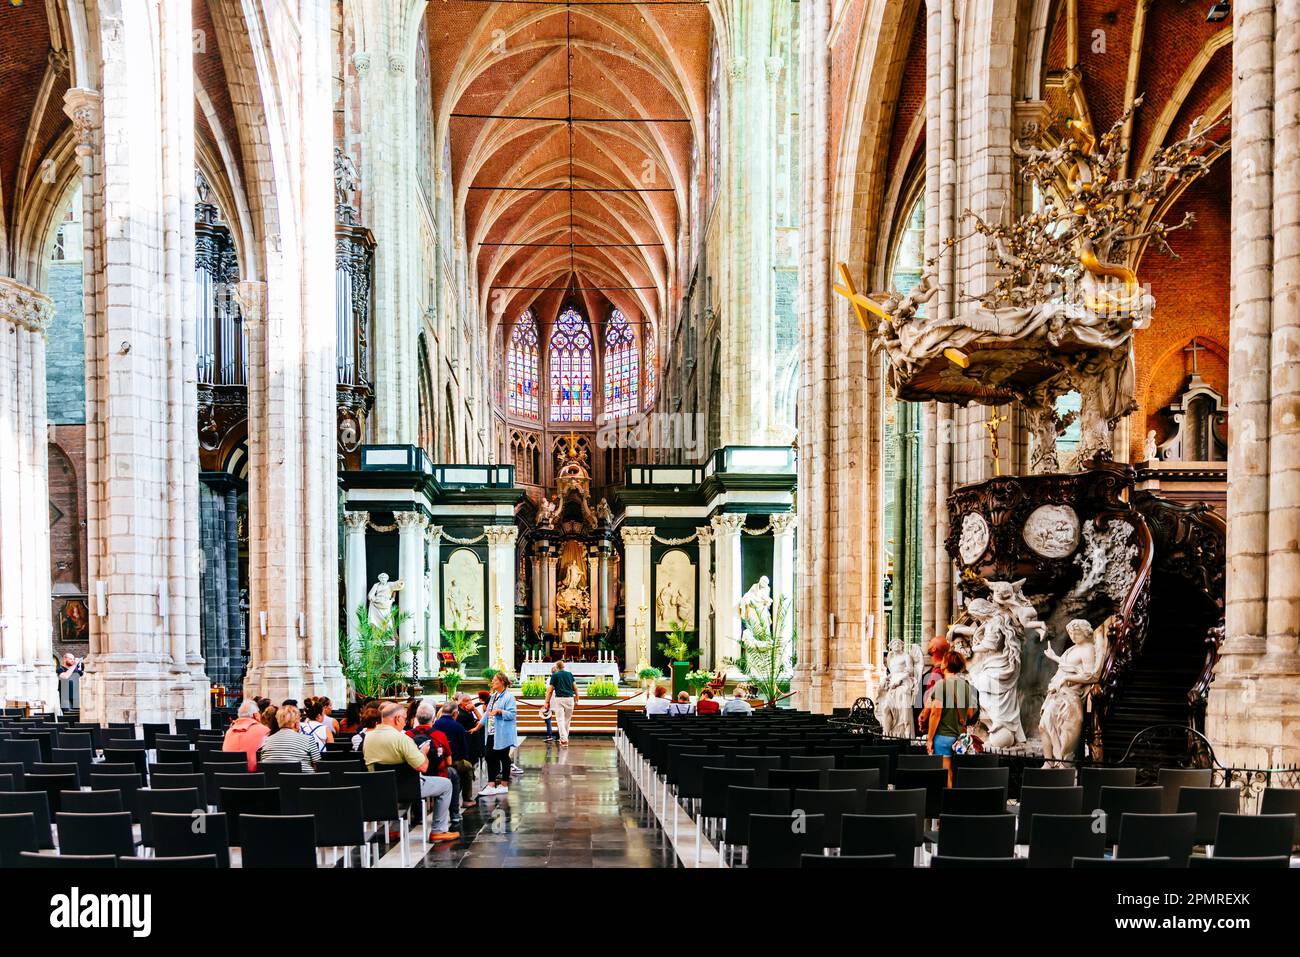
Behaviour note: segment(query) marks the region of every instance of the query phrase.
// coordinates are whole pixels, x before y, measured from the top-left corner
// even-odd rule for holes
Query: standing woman
[[[489,786],[480,790],[479,796],[507,795],[510,776],[509,750],[517,744],[516,701],[509,689],[509,678],[499,670],[493,677],[491,683],[492,693],[485,707],[481,724],[486,729],[485,752],[487,760],[487,776],[491,782]]]
[[[953,746],[959,736],[974,722],[979,712],[977,691],[965,676],[965,659],[956,651],[949,651],[944,659],[942,677],[933,685],[919,720],[927,730],[927,753],[942,756],[944,766],[948,773],[948,787],[952,786],[952,770]]]

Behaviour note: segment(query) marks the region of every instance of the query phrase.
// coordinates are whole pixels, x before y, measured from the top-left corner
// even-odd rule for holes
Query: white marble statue
[[[915,644],[906,649],[902,640],[896,638],[889,641],[887,661],[887,673],[880,689],[881,708],[879,713],[884,735],[907,738],[913,737],[913,705],[916,700],[923,667],[923,663],[920,645]]]
[[[404,581],[390,582],[387,573],[380,573],[377,581],[368,592],[368,615],[371,625],[378,628],[385,625],[392,611],[395,593],[404,587]]]
[[[738,612],[742,621],[748,621],[751,617],[755,617],[770,628],[772,600],[771,596],[770,581],[767,576],[761,576],[759,580],[744,594],[738,606]]]
[[[1098,641],[1091,623],[1084,619],[1073,619],[1065,628],[1072,644],[1059,656],[1048,646],[1044,652],[1045,656],[1057,662],[1058,667],[1048,686],[1041,712],[1039,725],[1044,757],[1050,765],[1073,759],[1077,750],[1083,726],[1084,700],[1089,687],[1099,680],[1106,660],[1106,643],[1103,631]]]
[[[1011,605],[1000,605],[989,599],[973,599],[965,608],[976,624],[952,626],[950,636],[969,636],[971,655],[969,670],[970,680],[979,693],[980,723],[984,726],[986,743],[993,748],[1008,748],[1025,743],[1026,739],[1021,720],[1019,682],[1022,654],[1020,626]]]
[[[1144,441],[1143,454],[1143,460],[1147,462],[1154,462],[1158,460],[1158,449],[1155,430],[1149,430]]]

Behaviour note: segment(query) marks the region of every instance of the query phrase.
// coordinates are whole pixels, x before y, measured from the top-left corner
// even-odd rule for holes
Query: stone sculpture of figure
[[[1029,630],[1038,630],[1041,638],[1046,632],[1046,624],[1038,619],[1036,609],[1023,592],[1024,578],[1013,582],[997,581],[989,581],[990,599],[994,605],[1008,613],[1022,631]]]
[[[1143,460],[1147,462],[1153,462],[1158,460],[1158,450],[1155,430],[1149,430],[1144,441]]]
[[[1100,679],[1106,656],[1106,641],[1096,641],[1093,626],[1086,619],[1073,619],[1065,628],[1072,644],[1059,656],[1048,646],[1044,652],[1045,656],[1058,662],[1058,667],[1049,684],[1040,715],[1039,727],[1044,757],[1049,764],[1057,764],[1074,758],[1081,737],[1084,717],[1084,699],[1090,686]]]
[[[988,599],[976,599],[967,604],[967,611],[977,624],[970,626],[953,626],[952,633],[969,635],[971,653],[970,680],[978,692],[981,709],[980,721],[986,728],[986,743],[993,748],[1008,748],[1024,743],[1026,738],[1021,721],[1019,682],[1021,663],[1021,629],[1011,611]]]
[[[670,581],[660,591],[657,597],[657,610],[658,622],[662,625],[668,625],[675,622],[689,625],[689,619],[686,596],[680,586]]]
[[[371,625],[375,627],[383,627],[392,611],[395,593],[404,587],[404,581],[390,582],[387,573],[380,573],[377,581],[368,592],[368,614]]]
[[[612,525],[613,521],[612,511],[609,505],[607,498],[602,497],[599,502],[596,509],[596,514],[600,525],[604,526],[608,526]]]
[[[756,617],[769,627],[771,623],[771,610],[772,602],[769,577],[763,575],[743,596],[738,606],[738,612],[742,621],[746,621],[752,616]]]
[[[558,502],[548,498],[544,498],[539,506],[537,523],[540,528],[549,529],[554,529],[557,523],[560,513],[560,508]]]
[[[913,705],[917,698],[917,690],[919,686],[921,666],[919,645],[912,645],[910,649],[906,649],[901,639],[893,638],[889,643],[886,663],[887,673],[881,689],[881,707],[879,713],[884,735],[907,738],[912,736]]]

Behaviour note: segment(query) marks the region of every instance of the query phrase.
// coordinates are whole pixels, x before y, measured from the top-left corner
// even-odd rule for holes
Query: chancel
[[[1291,866],[1300,830],[1300,601],[1296,284],[1295,10],[1263,0],[1208,3],[930,0],[365,0],[178,0],[51,0],[0,5],[0,829],[0,866],[605,867]]]

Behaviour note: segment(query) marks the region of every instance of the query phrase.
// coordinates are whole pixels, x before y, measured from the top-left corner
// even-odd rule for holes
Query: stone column
[[[250,35],[260,100],[249,105],[258,161],[248,163],[248,192],[257,194],[255,234],[263,239],[261,285],[239,284],[241,309],[248,294],[255,317],[250,329],[248,399],[250,527],[250,612],[255,622],[265,613],[266,626],[245,679],[246,692],[279,698],[324,694],[341,701],[345,686],[337,658],[338,611],[337,364],[335,336],[335,216],[330,9],[310,5],[265,7],[262,30]]]
[[[437,652],[441,649],[441,614],[442,610],[441,587],[441,547],[443,526],[429,524],[426,534],[427,567],[426,592],[426,638],[422,673],[429,676],[435,675],[438,668]]]
[[[699,623],[699,643],[701,650],[701,660],[706,666],[716,669],[721,666],[714,656],[713,623],[713,603],[712,552],[713,530],[711,526],[696,527],[698,550],[697,603],[697,612]]]
[[[350,644],[358,639],[357,608],[366,605],[368,592],[366,536],[370,515],[368,511],[349,511],[344,513],[345,537],[345,615],[347,625],[347,637]]]
[[[773,563],[772,586],[773,613],[774,617],[778,603],[784,598],[787,602],[786,623],[787,630],[792,623],[794,612],[794,558],[796,517],[794,513],[773,514],[770,518],[773,530]]]
[[[506,671],[513,672],[515,667],[514,610],[516,564],[515,547],[519,529],[513,525],[489,525],[484,528],[489,547],[488,574],[489,578],[488,591],[491,606],[489,657],[489,664],[493,666],[503,665]]]
[[[92,613],[90,652],[82,685],[82,712],[85,720],[165,721],[177,716],[205,717],[209,709],[209,681],[203,672],[199,628],[198,452],[196,422],[193,243],[194,133],[192,22],[189,6],[168,4],[154,7],[147,15],[102,16],[96,25],[103,90],[72,88],[64,94],[64,110],[71,119],[82,172],[86,359],[87,546]]]
[[[728,673],[734,677],[739,675],[735,667],[725,663],[740,655],[741,621],[737,610],[745,589],[742,581],[741,536],[746,516],[737,512],[715,516],[711,521],[716,544],[715,559],[716,565],[713,607],[715,611],[714,625],[715,655],[718,667],[727,667]]]
[[[423,514],[413,511],[395,512],[394,519],[398,527],[399,547],[399,577],[404,583],[398,597],[401,609],[408,617],[400,629],[401,641],[408,646],[419,640],[423,634],[425,602],[425,550],[424,535],[429,521]],[[410,659],[408,655],[404,660],[409,664]]]
[[[50,298],[11,279],[0,277],[0,506],[4,516],[0,523],[0,697],[43,702],[43,710],[53,710],[58,705],[58,687],[53,663],[51,605],[45,374],[45,328],[55,312]]]
[[[1295,3],[1238,0],[1233,7],[1232,292],[1230,373],[1232,389],[1228,501],[1226,633],[1208,703],[1207,732],[1222,763],[1242,767],[1278,767],[1300,761],[1300,706],[1294,689],[1300,673],[1300,563],[1295,544],[1300,534],[1300,426],[1295,414],[1300,335],[1295,300],[1300,278],[1300,256],[1296,246],[1300,224],[1300,131],[1295,118],[1300,106],[1300,26]]]
[[[558,629],[557,610],[555,600],[555,596],[557,577],[557,568],[559,557],[549,545],[544,552],[541,561],[543,576],[541,585],[542,593],[543,627],[546,632],[553,635],[557,633]]]
[[[651,526],[624,526],[621,531],[624,544],[624,580],[625,652],[625,672],[634,678],[641,667],[650,665],[650,578],[651,574],[650,551],[655,529]]]

